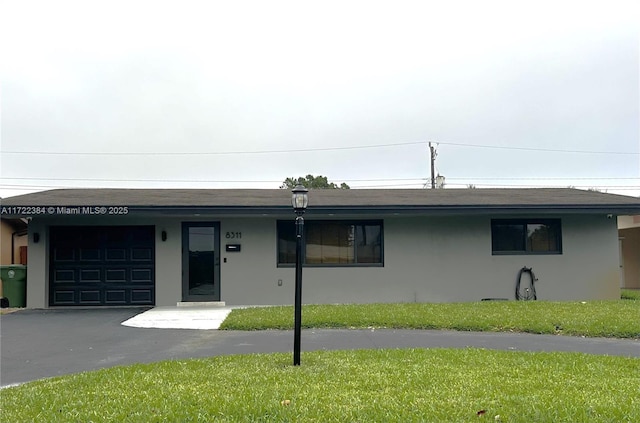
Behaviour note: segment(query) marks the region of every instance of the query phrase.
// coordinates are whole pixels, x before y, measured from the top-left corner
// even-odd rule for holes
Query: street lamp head
[[[308,190],[302,185],[298,184],[292,191],[292,206],[296,215],[300,216],[304,213],[308,205]]]

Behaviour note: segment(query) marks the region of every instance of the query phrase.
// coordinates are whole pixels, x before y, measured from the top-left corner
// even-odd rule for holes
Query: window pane
[[[501,223],[492,225],[492,247],[493,251],[504,252],[525,251],[525,226],[522,224],[511,224]]]
[[[517,254],[536,253],[562,254],[561,227],[561,223],[560,219],[515,219],[511,220],[503,219],[498,220],[492,220],[491,224],[492,236],[492,251],[495,253],[513,253]]]
[[[382,264],[383,260],[382,229],[382,223],[361,223],[350,221],[307,221],[304,226],[305,238],[303,246],[304,254],[303,263],[310,265],[325,265]],[[296,243],[294,222],[284,221],[277,221],[278,241],[278,264],[295,264],[295,251]]]
[[[382,234],[380,225],[358,225],[356,230],[357,250],[357,263],[382,263],[382,259],[381,236]]]
[[[277,226],[278,238],[278,264],[295,264],[296,241],[295,228],[295,222],[278,222]]]
[[[310,222],[306,235],[306,263],[311,264],[346,264],[354,262],[354,257],[353,236],[354,226],[341,223],[325,222]]]
[[[527,243],[528,251],[535,252],[550,252],[559,251],[558,239],[559,239],[556,229],[556,225],[539,223],[531,223],[527,225]]]

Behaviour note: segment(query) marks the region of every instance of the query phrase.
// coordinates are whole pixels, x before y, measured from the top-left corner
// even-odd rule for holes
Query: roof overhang
[[[495,206],[399,206],[311,206],[306,211],[306,216],[347,216],[351,215],[382,216],[434,216],[457,215],[489,215],[494,216],[543,214],[548,215],[574,214],[587,215],[599,214],[616,216],[640,214],[640,206],[634,207],[627,205],[600,205],[587,208],[581,205],[553,205],[545,206],[523,205]],[[14,206],[3,209],[3,218],[14,221],[20,218],[40,218],[62,217],[66,218],[97,217],[125,218],[130,217],[159,217],[163,216],[176,217],[220,216],[283,216],[294,215],[292,208],[288,206],[255,207],[247,206],[164,206],[160,207],[142,206],[64,206],[37,208],[30,206]]]
[[[560,188],[556,189],[513,189],[373,190],[313,190],[309,192],[310,203],[306,213],[309,216],[331,216],[366,215],[370,216],[421,215],[503,215],[552,214],[588,214],[627,215],[640,214],[640,198]],[[123,217],[142,216],[286,216],[294,214],[290,203],[291,193],[286,190],[234,190],[226,189],[210,190],[160,189],[73,189],[47,191],[3,199],[0,208],[2,216],[11,218],[30,217],[35,218],[95,216]]]

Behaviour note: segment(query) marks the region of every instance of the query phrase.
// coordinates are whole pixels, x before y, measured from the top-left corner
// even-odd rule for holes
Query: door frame
[[[220,239],[220,222],[207,221],[203,222],[200,221],[196,222],[182,222],[182,285],[181,289],[183,302],[214,301],[220,301]],[[193,227],[214,227],[214,291],[213,295],[189,295],[189,228]]]

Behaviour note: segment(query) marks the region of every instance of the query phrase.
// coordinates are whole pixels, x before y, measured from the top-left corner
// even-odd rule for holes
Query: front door
[[[219,222],[184,222],[183,227],[183,264],[182,301],[220,301],[220,251]]]

